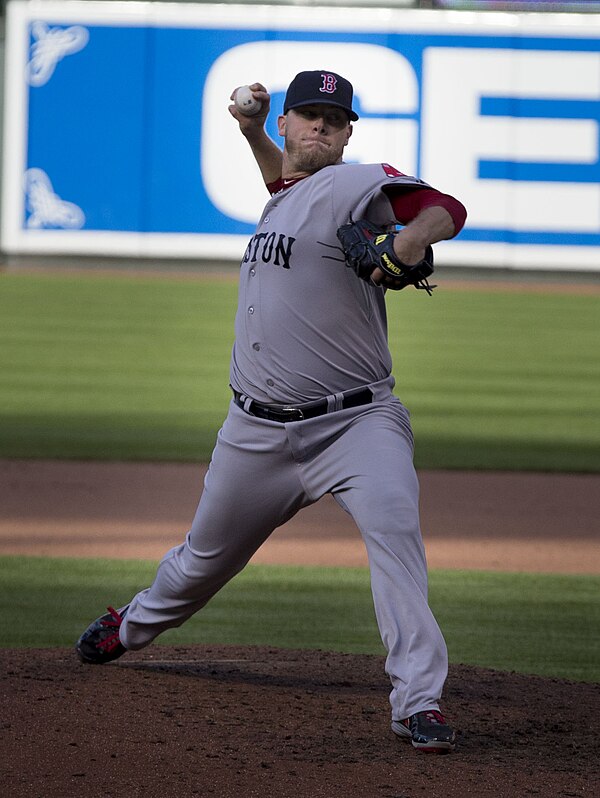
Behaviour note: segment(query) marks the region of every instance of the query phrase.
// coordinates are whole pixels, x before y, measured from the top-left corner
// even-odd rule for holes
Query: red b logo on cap
[[[323,82],[323,86],[319,90],[319,91],[331,94],[336,91],[337,79],[333,74],[323,73],[322,76]]]

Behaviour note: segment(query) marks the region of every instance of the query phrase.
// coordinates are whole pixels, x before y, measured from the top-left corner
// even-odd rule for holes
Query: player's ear
[[[278,128],[278,132],[279,136],[285,136],[286,128],[286,115],[279,115],[277,121]]]
[[[353,128],[352,124],[349,124],[347,128],[347,135],[345,143],[345,145],[347,145],[351,136],[353,132]]]

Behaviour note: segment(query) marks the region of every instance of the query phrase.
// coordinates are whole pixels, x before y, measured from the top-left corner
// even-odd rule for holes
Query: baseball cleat
[[[437,710],[427,710],[415,714],[402,721],[392,721],[392,731],[400,737],[412,743],[413,747],[425,753],[448,753],[455,749],[455,732],[446,722],[442,714]]]
[[[76,652],[81,662],[89,664],[103,664],[115,660],[124,654],[127,650],[119,640],[119,630],[129,605],[118,611],[108,606],[108,613],[93,621],[79,638],[75,646]]]

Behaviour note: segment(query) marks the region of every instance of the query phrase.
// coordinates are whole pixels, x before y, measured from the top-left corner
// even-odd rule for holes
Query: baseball
[[[234,103],[237,109],[243,114],[247,116],[252,116],[258,113],[261,109],[262,103],[253,97],[250,87],[246,85],[238,88],[235,93],[234,99]]]

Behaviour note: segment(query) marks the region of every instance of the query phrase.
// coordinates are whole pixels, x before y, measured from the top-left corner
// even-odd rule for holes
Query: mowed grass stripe
[[[451,662],[585,681],[600,681],[600,643],[596,631],[600,622],[599,577],[433,570],[430,575],[430,602],[447,640]],[[341,651],[384,655],[376,626],[367,569],[318,568],[250,565],[184,626],[160,636],[158,643],[166,645],[198,643],[256,645]],[[157,568],[153,562],[57,558],[0,557],[0,647],[71,647],[83,629],[110,603],[117,607],[126,603],[134,593],[150,584]]]
[[[123,459],[207,460],[229,402],[228,375],[238,286],[232,280],[206,279],[185,281],[153,276],[46,275],[13,273],[0,275],[0,456]],[[456,289],[442,282],[432,298],[411,289],[388,296],[390,346],[395,360],[396,393],[410,409],[417,442],[416,463],[419,468],[488,468],[569,471],[597,471],[600,465],[600,350],[597,323],[600,295]]]

